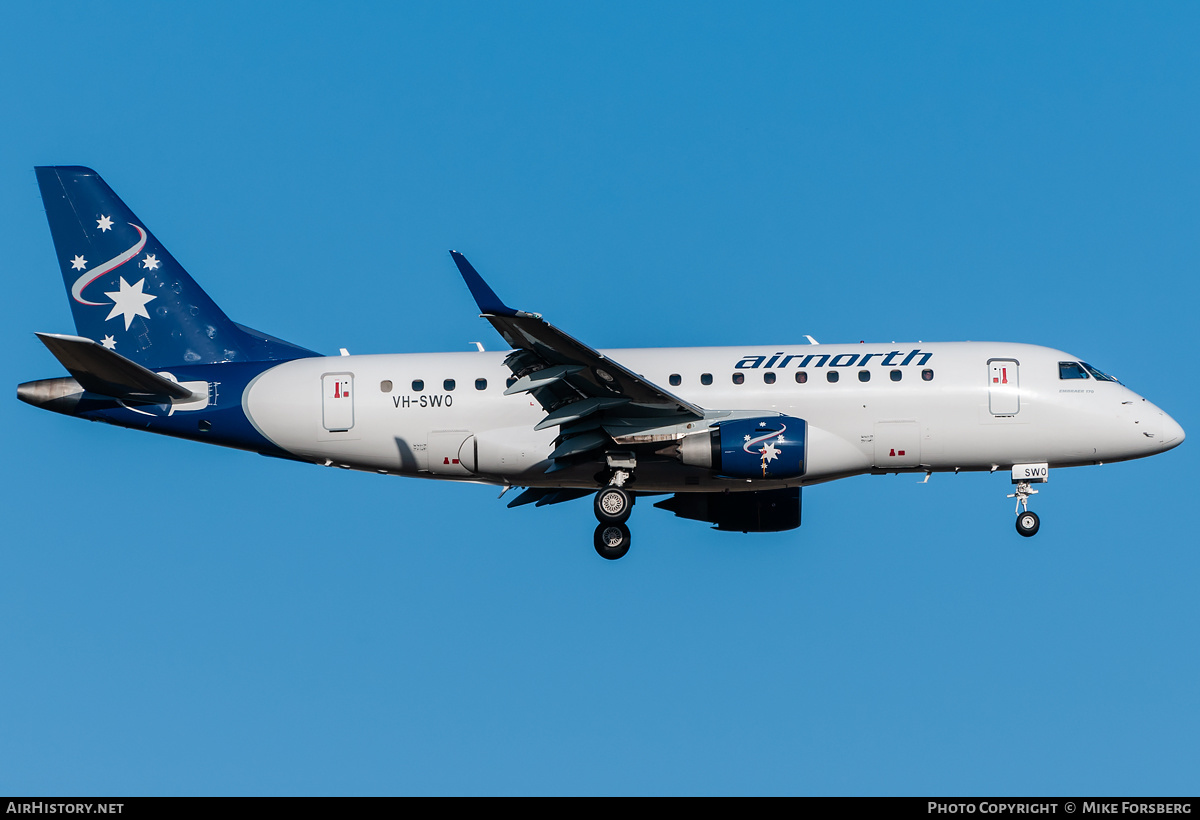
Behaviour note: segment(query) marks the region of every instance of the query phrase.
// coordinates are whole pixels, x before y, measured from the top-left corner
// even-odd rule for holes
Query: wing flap
[[[628,398],[586,398],[565,405],[551,412],[533,428],[540,431],[549,427],[566,424],[582,419],[599,411],[630,403]]]
[[[583,365],[560,365],[533,372],[520,378],[510,387],[505,390],[504,395],[510,395],[518,393],[531,391],[549,385],[577,372],[583,369]]]
[[[567,438],[548,456],[552,460],[565,459],[593,451],[610,442],[610,437],[602,432],[584,432]]]

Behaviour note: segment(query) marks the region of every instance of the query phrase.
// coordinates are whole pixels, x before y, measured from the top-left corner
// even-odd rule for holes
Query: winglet
[[[506,306],[461,253],[451,249],[450,253],[479,308],[482,314],[509,316],[518,316],[521,312]]]

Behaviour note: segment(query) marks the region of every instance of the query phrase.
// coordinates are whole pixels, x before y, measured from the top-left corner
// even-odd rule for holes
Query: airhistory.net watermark
[[[124,803],[62,803],[38,801],[24,802],[8,801],[5,811],[6,814],[122,814]]]

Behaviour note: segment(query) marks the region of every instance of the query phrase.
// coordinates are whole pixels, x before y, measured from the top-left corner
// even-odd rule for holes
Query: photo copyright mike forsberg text
[[[986,801],[975,803],[945,803],[930,800],[927,805],[927,814],[1057,814],[1060,804],[1056,802],[1023,802],[1003,803]],[[1063,813],[1070,814],[1078,812],[1084,814],[1192,814],[1192,803],[1140,802],[1112,802],[1084,801],[1080,807],[1072,801],[1061,804]]]

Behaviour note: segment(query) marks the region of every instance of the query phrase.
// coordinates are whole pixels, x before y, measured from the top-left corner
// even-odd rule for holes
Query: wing
[[[513,349],[505,361],[516,378],[505,394],[529,392],[548,414],[534,429],[559,426],[561,431],[553,457],[556,469],[592,457],[612,443],[674,440],[679,437],[672,429],[703,418],[706,411],[647,380],[548,323],[540,315],[516,310],[505,305],[461,253],[450,252],[482,314]]]

